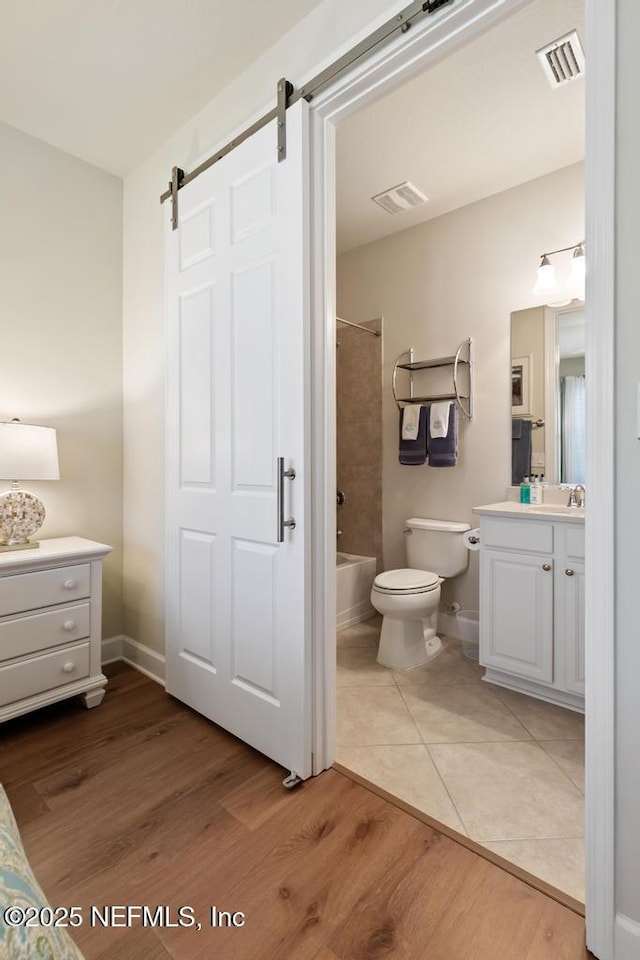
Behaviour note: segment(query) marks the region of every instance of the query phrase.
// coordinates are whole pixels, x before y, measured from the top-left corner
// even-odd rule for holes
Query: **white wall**
[[[403,523],[411,515],[471,522],[476,526],[472,506],[504,499],[510,479],[511,453],[511,388],[510,313],[537,303],[531,292],[541,251],[567,246],[584,235],[584,166],[576,164],[345,254],[338,261],[338,314],[357,321],[384,316],[383,451],[383,552],[385,569],[405,565]],[[406,467],[398,463],[398,414],[390,391],[393,362],[412,345],[417,359],[449,355],[470,335],[474,345],[474,422],[459,421],[459,456],[456,468]],[[478,609],[478,555],[472,555],[468,572],[443,586],[443,599],[457,599],[465,609]],[[445,392],[443,380],[424,380],[436,392]]]
[[[115,546],[104,565],[104,636],[110,637],[122,631],[122,180],[6,125],[0,123],[0,154],[3,163],[0,184],[0,312],[2,327],[2,372],[0,378],[0,420],[18,419],[57,427],[61,481],[28,485],[44,500],[47,516],[41,537],[80,535]]]
[[[406,4],[385,0],[326,0],[279,42],[125,180],[124,209],[124,403],[125,407],[124,460],[124,529],[125,533],[124,584],[125,633],[159,652],[164,649],[164,351],[163,291],[164,287],[163,237],[169,214],[168,205],[160,207],[159,196],[165,189],[174,164],[189,170],[250,120],[274,106],[277,80],[284,75],[297,86],[384,19]]]
[[[640,297],[638,279],[638,264],[640,260],[640,191],[638,183],[640,164],[640,126],[638,122],[638,105],[640,101],[640,73],[638,69],[637,41],[640,36],[640,6],[636,0],[618,0],[618,65],[616,245],[617,263],[616,286],[616,499],[616,633],[617,684],[616,705],[617,746],[616,823],[617,910],[640,925],[640,658],[638,592],[639,572],[640,514],[637,508],[640,472],[640,442],[637,438],[636,397],[640,375]],[[628,953],[619,955],[620,960],[640,957],[640,932],[637,928],[634,953],[631,939]]]

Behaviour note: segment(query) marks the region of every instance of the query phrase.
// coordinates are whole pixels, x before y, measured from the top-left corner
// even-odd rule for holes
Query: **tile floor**
[[[341,764],[581,901],[584,897],[584,718],[577,713],[482,682],[483,668],[463,656],[459,641],[445,638],[443,651],[431,664],[405,671],[393,671],[376,664],[380,617],[344,629],[338,635],[337,670],[337,759]]]

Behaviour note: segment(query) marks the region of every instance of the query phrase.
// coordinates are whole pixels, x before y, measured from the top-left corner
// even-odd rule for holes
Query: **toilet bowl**
[[[383,617],[377,660],[382,666],[398,669],[408,669],[425,663],[437,656],[442,646],[437,630],[438,611],[441,591],[440,586],[444,579],[462,573],[468,567],[468,552],[463,540],[463,533],[470,529],[470,524],[447,521],[413,518],[406,521],[405,532],[407,539],[406,552],[410,567],[386,571],[376,576],[371,591],[371,604]]]
[[[441,640],[436,634],[441,578],[431,572],[408,569],[400,569],[382,573],[375,578],[371,593],[371,602],[375,609],[383,615],[383,620],[378,651],[377,661],[387,667],[400,669],[414,667],[426,662],[436,656],[441,647]]]

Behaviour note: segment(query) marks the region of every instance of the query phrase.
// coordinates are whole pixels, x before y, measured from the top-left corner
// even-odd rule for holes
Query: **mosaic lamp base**
[[[39,543],[30,539],[41,527],[45,518],[45,509],[41,500],[33,494],[23,490],[15,483],[9,491],[0,496],[0,551],[24,549],[32,549],[38,547]]]

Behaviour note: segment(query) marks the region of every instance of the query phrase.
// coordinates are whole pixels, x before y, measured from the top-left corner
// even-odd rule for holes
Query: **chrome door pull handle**
[[[284,457],[277,457],[277,542],[280,543],[284,542],[285,528],[295,529],[296,523],[294,518],[284,520],[284,478],[292,480],[296,478],[296,473],[293,467],[285,470],[284,461]]]
[[[547,563],[545,563],[542,565],[542,569],[546,572],[550,571],[551,569],[551,565]]]
[[[569,577],[574,575],[574,570],[570,568],[567,568],[565,571],[566,576],[570,576]]]

